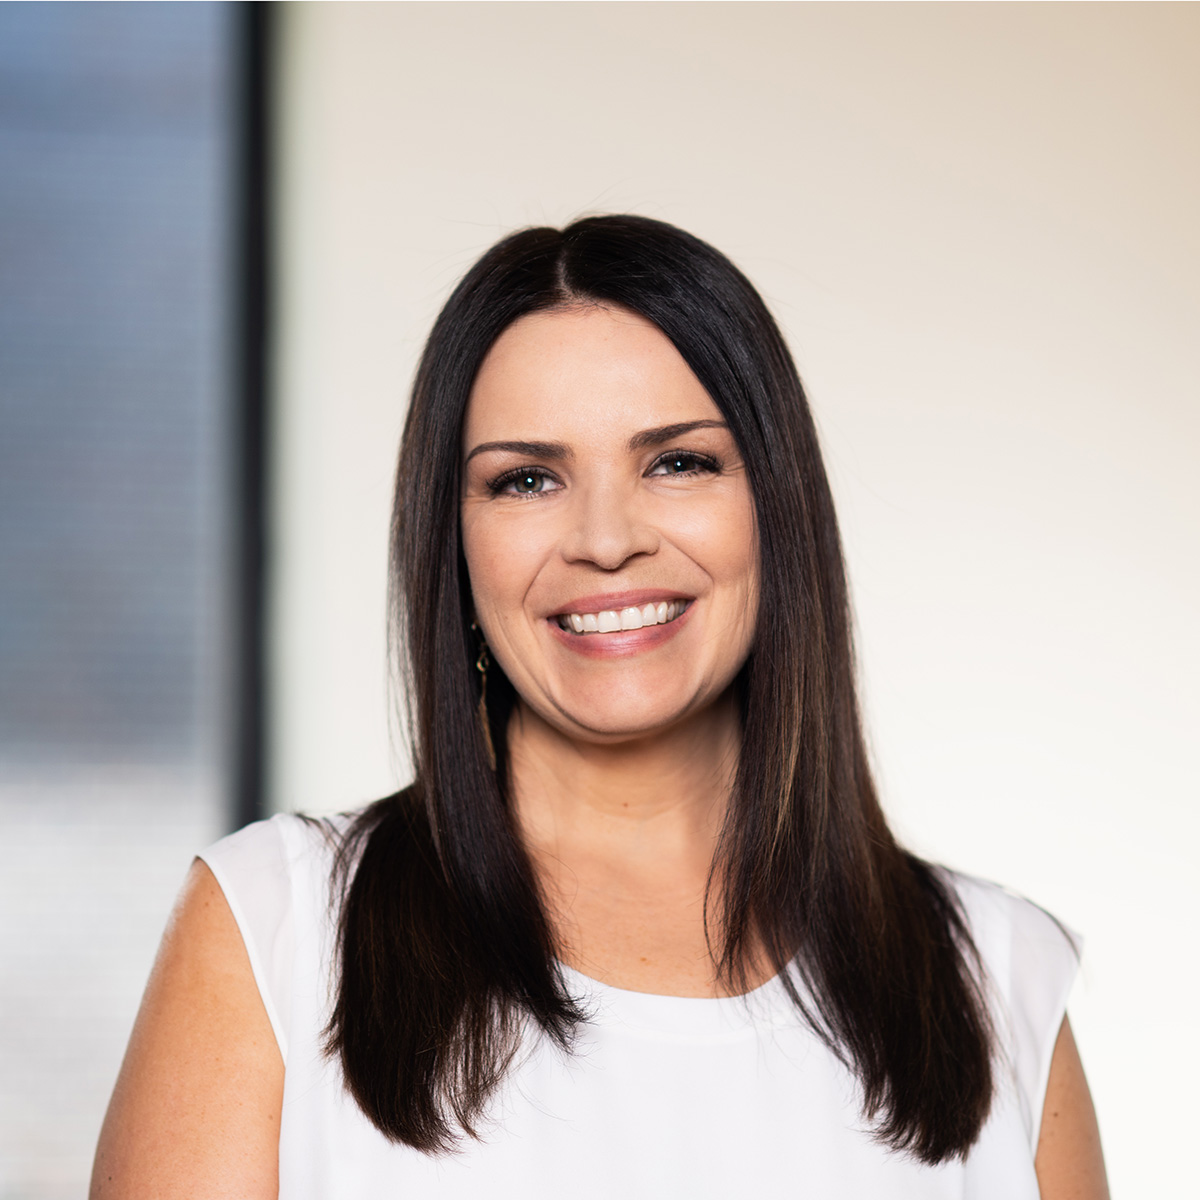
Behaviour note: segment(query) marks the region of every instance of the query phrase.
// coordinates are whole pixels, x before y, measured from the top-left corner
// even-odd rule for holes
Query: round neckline
[[[590,1024],[617,1026],[686,1038],[738,1036],[753,1031],[760,1025],[777,1023],[791,1008],[778,974],[748,992],[732,996],[693,997],[636,991],[615,986],[593,978],[560,961],[558,965],[569,991],[583,1002]]]

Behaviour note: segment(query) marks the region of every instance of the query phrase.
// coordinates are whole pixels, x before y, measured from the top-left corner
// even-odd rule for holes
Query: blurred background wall
[[[1189,1003],[1200,981],[1190,951],[1200,913],[1194,744],[1197,725],[1200,317],[1200,16],[1194,4],[830,4],[686,3],[7,4],[0,7],[0,1200],[53,1200],[83,1194],[95,1138],[161,926],[192,852],[259,808],[325,811],[359,805],[406,781],[407,757],[390,733],[384,652],[385,541],[393,460],[417,352],[447,292],[479,253],[511,228],[601,211],[637,211],[682,225],[729,253],[762,289],[789,338],[814,403],[843,524],[858,619],[865,705],[884,798],[898,830],[922,853],[1024,891],[1088,936],[1072,1014],[1100,1112],[1114,1194],[1176,1193],[1185,1180],[1200,1045]],[[256,246],[247,237],[247,12],[269,9],[273,121],[270,178],[274,324],[269,438],[259,447],[247,422]],[[260,583],[268,587],[266,743],[255,734],[253,606]],[[247,463],[271,479],[267,556],[259,564]],[[255,783],[265,743],[267,795]]]
[[[1200,277],[1200,12],[1194,4],[416,4],[289,5],[280,28],[279,294],[272,652],[272,803],[314,811],[356,805],[393,788],[407,767],[388,739],[383,630],[386,525],[393,459],[416,353],[447,291],[482,249],[518,225],[564,222],[584,212],[632,210],[679,224],[724,249],[761,288],[786,331],[813,399],[844,527],[858,617],[866,708],[885,800],[899,830],[923,853],[1025,891],[1089,938],[1072,1012],[1099,1106],[1116,1194],[1167,1194],[1185,1181],[1200,1047],[1189,1007],[1200,980],[1190,951],[1200,910],[1195,733],[1200,715],[1197,583]]]

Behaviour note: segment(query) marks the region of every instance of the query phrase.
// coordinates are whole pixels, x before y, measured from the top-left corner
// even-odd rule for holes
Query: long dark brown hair
[[[606,216],[512,234],[487,252],[458,285],[435,323],[420,364],[402,442],[394,505],[391,572],[394,644],[407,700],[417,782],[360,814],[342,845],[334,878],[341,900],[339,978],[327,1043],[363,1113],[389,1138],[429,1152],[446,1150],[474,1127],[523,1038],[540,1034],[568,1051],[582,1014],[565,988],[537,881],[510,814],[505,729],[516,695],[495,664],[488,671],[488,715],[498,763],[493,771],[478,709],[477,643],[459,527],[462,423],[473,381],[488,350],[505,328],[525,314],[586,303],[620,306],[648,318],[671,340],[719,408],[742,453],[756,507],[762,612],[750,655],[735,684],[743,726],[741,755],[709,883],[722,904],[714,960],[728,985],[744,991],[751,945],[761,944],[803,1018],[860,1080],[863,1111],[881,1141],[931,1164],[965,1154],[986,1120],[993,1092],[990,1030],[979,961],[951,885],[942,873],[897,846],[877,801],[860,728],[846,581],[836,519],[810,411],[788,349],[758,293],[729,260],[704,242],[668,224],[634,216]]]

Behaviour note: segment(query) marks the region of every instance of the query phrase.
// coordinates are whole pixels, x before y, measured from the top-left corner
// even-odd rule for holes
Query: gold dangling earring
[[[479,653],[475,665],[481,676],[480,695],[478,705],[478,718],[481,726],[490,768],[495,772],[497,764],[495,751],[491,733],[489,716],[486,702],[487,668],[489,661],[488,647],[477,624],[473,621],[471,627],[480,636],[481,642]]]

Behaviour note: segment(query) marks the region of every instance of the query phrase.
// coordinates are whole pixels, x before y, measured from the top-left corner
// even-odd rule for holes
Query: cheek
[[[462,519],[462,543],[476,615],[489,624],[501,624],[519,615],[522,603],[535,576],[542,558],[541,549],[518,522],[489,519],[482,514],[471,514],[464,511]],[[493,629],[495,635],[501,630]]]
[[[712,581],[717,604],[714,613],[718,635],[725,643],[730,653],[739,658],[748,653],[754,637],[759,607],[759,552],[756,521],[752,502],[747,495],[742,504],[724,507],[718,519],[706,524],[693,544],[695,557]]]
[[[500,570],[501,557],[499,540],[488,536],[485,528],[478,521],[472,522],[464,518],[462,529],[462,541],[472,597],[477,617],[492,611],[502,599],[501,594],[505,584],[505,573]]]
[[[720,587],[742,591],[748,595],[757,595],[758,555],[757,532],[753,506],[748,497],[740,497],[732,504],[727,496],[710,506],[696,507],[684,513],[675,521],[674,540],[705,572]]]

